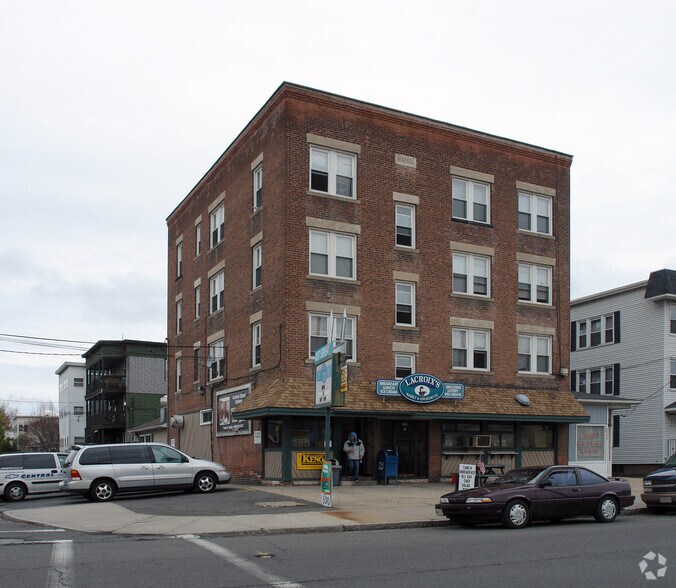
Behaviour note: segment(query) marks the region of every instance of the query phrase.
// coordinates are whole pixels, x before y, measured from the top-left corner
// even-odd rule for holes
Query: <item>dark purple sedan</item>
[[[565,518],[581,516],[593,516],[599,522],[613,522],[622,508],[633,505],[635,498],[632,494],[629,482],[618,479],[608,479],[583,467],[569,466],[553,466],[513,469],[492,483],[485,486],[450,493],[442,496],[435,508],[438,515],[444,516],[462,526],[473,526],[480,523],[500,523],[509,528],[523,528],[533,521],[543,520],[558,521]]]

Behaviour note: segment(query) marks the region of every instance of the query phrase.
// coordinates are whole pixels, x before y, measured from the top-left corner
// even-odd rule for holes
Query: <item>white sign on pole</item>
[[[476,471],[476,464],[459,464],[458,485],[458,490],[463,490],[470,489],[475,487]]]

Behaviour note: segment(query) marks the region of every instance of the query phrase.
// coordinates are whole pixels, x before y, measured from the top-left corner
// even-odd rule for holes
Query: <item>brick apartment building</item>
[[[168,218],[168,243],[169,441],[183,451],[224,462],[238,479],[289,482],[320,477],[309,456],[324,453],[325,409],[315,407],[315,351],[327,342],[328,321],[333,317],[334,333],[345,334],[348,358],[348,390],[344,406],[331,409],[330,435],[334,456],[343,463],[342,443],[355,430],[367,446],[362,475],[375,475],[378,450],[398,449],[398,476],[438,480],[455,474],[459,463],[474,462],[479,455],[507,467],[568,462],[568,424],[587,421],[589,416],[569,392],[569,155],[293,84],[283,83]],[[457,395],[430,402],[411,401],[397,392],[397,380],[421,372],[453,386]],[[379,380],[394,381],[393,396]]]

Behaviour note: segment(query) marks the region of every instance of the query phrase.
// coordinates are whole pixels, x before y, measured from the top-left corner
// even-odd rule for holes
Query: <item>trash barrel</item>
[[[332,483],[334,487],[341,485],[341,466],[337,459],[330,459],[332,474]]]
[[[391,450],[381,449],[377,455],[377,462],[376,477],[379,483],[388,484],[390,478],[394,478],[398,483],[398,452],[395,450]]]

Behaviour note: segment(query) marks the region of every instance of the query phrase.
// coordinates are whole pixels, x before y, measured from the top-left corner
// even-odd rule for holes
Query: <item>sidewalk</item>
[[[135,535],[169,535],[202,534],[237,535],[297,533],[415,527],[449,525],[449,521],[435,514],[434,506],[441,495],[452,490],[449,483],[405,483],[381,485],[365,481],[357,484],[346,482],[332,490],[332,508],[308,512],[221,516],[173,516],[136,513],[116,503],[84,503],[72,505],[5,511],[3,517],[19,522],[56,527],[79,531]],[[319,484],[295,486],[256,486],[256,490],[262,490],[270,494],[270,500],[279,504],[293,498],[321,504]],[[640,499],[642,484],[641,478],[629,478],[636,500],[634,506],[622,512],[626,514],[641,512],[646,507]]]

